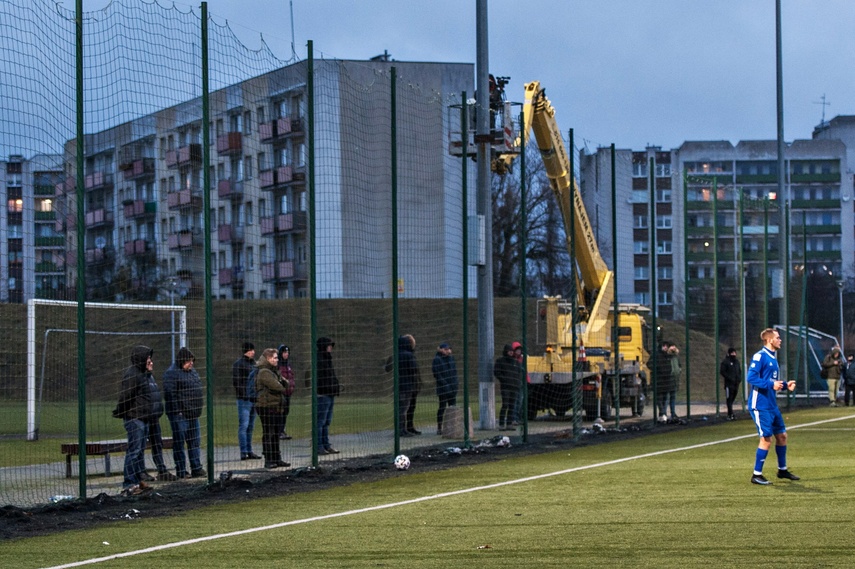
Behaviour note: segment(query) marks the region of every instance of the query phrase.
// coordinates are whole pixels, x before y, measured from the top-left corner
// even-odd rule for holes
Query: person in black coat
[[[439,345],[432,363],[432,372],[436,382],[436,393],[439,400],[437,414],[437,435],[442,435],[442,427],[445,409],[450,406],[456,405],[456,398],[459,383],[455,359],[452,354],[452,347],[447,343],[444,342]]]
[[[173,436],[173,455],[177,478],[203,477],[207,475],[201,463],[200,438],[200,417],[203,409],[204,395],[202,380],[194,367],[195,357],[187,347],[181,347],[177,353],[176,360],[164,374],[164,390],[166,410]],[[184,446],[191,467],[188,472]]]
[[[113,412],[114,417],[122,419],[127,434],[128,446],[125,457],[123,475],[123,493],[137,494],[150,488],[145,482],[149,477],[146,472],[144,454],[149,433],[149,424],[163,415],[163,404],[160,390],[153,375],[153,349],[139,344],[131,350],[131,366],[126,369],[123,376],[117,405]]]
[[[417,361],[414,353],[416,342],[412,335],[407,334],[399,337],[398,343],[399,399],[399,429],[401,436],[407,437],[422,434],[414,426],[414,418],[417,396],[420,390],[420,375]]]
[[[522,378],[524,377],[524,370],[515,356],[514,349],[510,343],[503,346],[503,354],[495,361],[493,373],[500,385],[502,404],[499,414],[499,430],[514,430],[513,423],[516,406],[516,402],[520,392]]]
[[[720,365],[720,374],[723,379],[725,390],[728,420],[735,420],[735,416],[733,410],[733,405],[738,393],[739,387],[743,380],[742,366],[737,357],[737,353],[735,348],[731,347],[727,350],[727,355]]]
[[[332,353],[335,343],[329,337],[321,337],[316,340],[317,356],[317,395],[318,402],[317,406],[318,438],[318,454],[336,454],[340,452],[330,445],[329,430],[333,414],[334,399],[340,394],[340,385],[333,366]]]

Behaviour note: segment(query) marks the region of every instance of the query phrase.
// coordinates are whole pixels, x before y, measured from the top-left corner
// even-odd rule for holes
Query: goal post
[[[38,403],[37,382],[37,319],[36,308],[40,306],[60,308],[77,308],[78,302],[70,301],[39,299],[29,299],[27,305],[27,440],[33,441],[38,440],[39,429],[37,407]],[[179,346],[187,346],[187,308],[183,305],[162,305],[86,302],[84,306],[88,309],[120,310],[162,312],[167,312],[178,315],[177,330],[173,328],[170,332],[160,332],[179,336]],[[105,331],[84,330],[84,333],[103,334],[109,332]],[[68,332],[77,332],[77,330],[62,330]]]

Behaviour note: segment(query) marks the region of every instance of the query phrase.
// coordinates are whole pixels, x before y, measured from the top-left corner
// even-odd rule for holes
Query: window
[[[632,171],[632,177],[647,177],[648,168],[648,164],[646,159],[642,158],[637,160],[633,158]]]
[[[662,241],[657,243],[657,254],[672,254],[672,241]]]
[[[663,305],[672,305],[672,294],[669,292],[657,292],[657,298],[658,304]]]
[[[632,203],[649,203],[649,193],[645,190],[633,190],[631,198]]]
[[[646,229],[648,226],[648,219],[647,215],[635,215],[633,218],[633,229]]]
[[[231,170],[231,179],[234,181],[241,181],[244,179],[243,174],[243,161],[238,157],[232,159],[230,164]]]
[[[251,134],[251,111],[247,110],[244,114],[243,127],[243,133],[248,135]]]
[[[254,223],[253,216],[253,206],[252,202],[246,202],[245,206],[246,218],[246,225],[251,225]]]
[[[635,292],[635,303],[643,305],[649,305],[649,293],[645,292]]]
[[[266,115],[265,111],[265,107],[261,106],[257,108],[256,112],[257,122],[260,124],[264,123]]]
[[[244,170],[245,180],[252,180],[252,156],[245,156],[244,161]]]
[[[645,266],[635,266],[634,269],[634,280],[649,280],[649,267]]]
[[[662,216],[658,216],[656,220],[656,224],[658,229],[672,229],[672,215],[664,215]]]
[[[673,267],[657,267],[657,278],[660,280],[668,280],[673,279]]]
[[[667,202],[671,202],[671,197],[672,193],[670,189],[660,189],[656,191],[656,201],[662,203]]]
[[[266,156],[264,152],[259,152],[257,155],[257,172],[261,172],[267,169]]]
[[[671,163],[656,163],[655,168],[655,173],[656,177],[671,177]]]
[[[247,270],[252,271],[255,267],[254,250],[252,247],[248,247],[246,251],[247,267],[246,265]]]
[[[634,241],[634,254],[647,254],[649,251],[649,242],[645,240],[643,241]]]
[[[8,199],[8,209],[9,213],[21,213],[23,210],[23,199],[19,198]]]

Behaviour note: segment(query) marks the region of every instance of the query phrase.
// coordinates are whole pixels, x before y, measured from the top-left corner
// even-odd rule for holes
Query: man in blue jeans
[[[321,337],[316,340],[317,356],[317,395],[318,402],[317,406],[318,438],[318,454],[323,455],[340,453],[330,444],[329,429],[333,414],[334,398],[340,394],[340,386],[332,362],[332,351],[335,344],[329,337]]]
[[[146,346],[139,345],[134,347],[131,354],[131,366],[124,372],[117,406],[113,411],[113,416],[122,419],[128,440],[128,448],[125,456],[124,467],[123,494],[136,495],[152,489],[143,479],[145,472],[144,453],[148,436],[148,426],[153,418],[160,417],[163,413],[163,405],[159,389],[152,374],[153,366],[152,356],[154,351]]]
[[[237,402],[239,424],[238,437],[241,456],[241,460],[262,459],[259,455],[255,454],[252,449],[252,439],[255,416],[255,395],[247,393],[246,386],[249,376],[255,366],[255,348],[251,342],[244,342],[243,347],[243,355],[233,363],[233,385]]]
[[[198,373],[194,368],[195,357],[187,347],[181,347],[177,354],[176,360],[164,374],[164,391],[167,415],[173,435],[173,456],[178,478],[205,477],[207,473],[202,466],[200,448],[200,429],[199,418],[202,412],[204,397],[203,385]],[[185,444],[191,468],[188,472],[185,456]]]

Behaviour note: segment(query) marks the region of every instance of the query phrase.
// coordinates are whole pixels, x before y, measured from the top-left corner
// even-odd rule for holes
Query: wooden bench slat
[[[87,441],[85,444],[85,451],[87,456],[92,455],[103,455],[105,459],[105,476],[110,476],[110,454],[115,453],[126,452],[128,445],[127,440],[106,440],[104,441]],[[72,478],[72,467],[71,463],[72,457],[80,454],[80,444],[76,442],[74,443],[61,443],[61,453],[65,455],[66,461],[66,478]],[[174,441],[172,437],[162,437],[162,445],[164,449],[172,449]],[[146,444],[146,449],[150,449],[151,445],[148,440]]]

